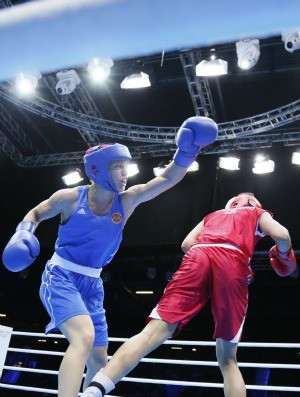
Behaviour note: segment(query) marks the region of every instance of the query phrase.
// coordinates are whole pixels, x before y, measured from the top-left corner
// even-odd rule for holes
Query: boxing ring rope
[[[223,388],[223,383],[181,381],[175,380],[157,379],[130,377],[125,377],[121,380],[127,382],[167,385],[173,385],[191,387]],[[146,363],[179,365],[200,366],[208,366],[217,367],[218,363],[214,361],[182,360],[151,358],[145,358],[140,361]],[[291,349],[300,349],[300,343],[268,343],[246,342],[239,343],[239,348],[268,348]],[[300,370],[300,364],[259,363],[239,362],[239,367],[258,368],[289,369],[296,370]],[[300,387],[265,385],[246,385],[247,390],[283,391],[290,392],[300,392]],[[0,383],[0,388],[12,389],[53,394],[57,394],[57,390],[2,383]],[[3,370],[11,371],[29,372],[38,374],[57,375],[58,371],[54,370],[40,369],[35,369],[27,367],[23,367],[4,365]],[[163,345],[199,346],[215,347],[216,342],[198,341],[168,340]],[[63,356],[64,352],[18,348],[8,347],[7,352],[18,352],[32,354],[36,354],[58,356]],[[65,339],[64,335],[56,334],[46,335],[42,333],[34,333],[13,331],[12,336],[40,337],[45,338]],[[129,338],[118,338],[110,337],[109,341],[115,343],[120,343],[124,342]]]

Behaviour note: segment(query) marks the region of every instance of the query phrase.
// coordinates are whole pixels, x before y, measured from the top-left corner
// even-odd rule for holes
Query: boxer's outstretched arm
[[[210,144],[216,140],[218,132],[218,128],[216,124],[212,119],[205,117],[191,117],[185,121],[178,131],[176,138],[176,143],[178,148],[171,163],[164,170],[161,175],[149,181],[148,183],[134,186],[122,193],[122,200],[125,211],[129,215],[140,203],[151,200],[181,181],[186,173],[188,168],[194,161],[201,148]]]

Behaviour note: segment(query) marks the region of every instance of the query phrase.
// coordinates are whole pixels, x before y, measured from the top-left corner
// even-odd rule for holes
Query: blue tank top
[[[78,186],[78,201],[72,215],[64,225],[60,225],[58,232],[58,237],[55,244],[55,252],[60,256],[76,264],[93,268],[101,268],[111,261],[120,246],[124,224],[124,213],[121,201],[121,196],[115,193],[113,204],[108,214],[104,216],[96,216],[90,209],[88,203],[88,190],[89,186]]]

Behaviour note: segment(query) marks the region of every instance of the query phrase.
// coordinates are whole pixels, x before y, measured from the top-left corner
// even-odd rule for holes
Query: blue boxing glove
[[[15,233],[9,241],[4,250],[2,256],[2,260],[4,264],[7,269],[13,272],[17,272],[23,270],[33,263],[33,262],[40,251],[40,247],[39,243],[37,239],[34,235],[34,223],[27,221],[22,221],[17,227]]]
[[[193,162],[196,158],[201,148],[208,145],[212,143],[216,140],[218,133],[218,128],[216,123],[212,119],[205,117],[196,116],[187,119],[182,125],[179,130],[176,137],[175,141],[178,147],[173,159],[176,164],[182,167],[189,167]]]

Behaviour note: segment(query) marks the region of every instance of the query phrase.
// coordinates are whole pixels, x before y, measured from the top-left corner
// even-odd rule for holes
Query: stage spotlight
[[[259,156],[256,160],[252,169],[252,172],[256,174],[261,174],[270,173],[274,171],[275,165],[274,161],[268,159],[262,158],[264,157]]]
[[[19,73],[15,80],[17,91],[22,95],[30,94],[34,92],[38,84],[38,80],[41,79],[42,75],[38,72],[34,72],[36,73]]]
[[[122,81],[120,85],[122,89],[135,89],[147,87],[151,86],[150,80],[149,79],[149,75],[143,72],[138,72],[129,75]]]
[[[219,168],[223,169],[232,170],[239,170],[239,163],[240,159],[235,157],[220,157],[219,160]]]
[[[97,58],[93,58],[90,62],[87,67],[87,69],[91,76],[94,81],[99,82],[100,82],[106,79],[110,74],[111,68],[114,64],[112,59],[110,58],[102,58],[104,59]]]
[[[199,163],[196,161],[195,161],[190,165],[192,166],[188,167],[188,172],[194,172],[199,170]]]
[[[139,169],[137,164],[135,163],[129,163],[128,166],[128,177],[131,177],[139,173]]]
[[[300,152],[293,152],[292,157],[292,164],[300,165]]]
[[[202,76],[207,77],[211,76],[226,75],[228,70],[228,65],[227,61],[218,58],[214,49],[210,50],[210,55],[208,60],[203,60],[198,64],[196,66],[196,75],[198,76]]]
[[[255,66],[258,60],[260,55],[260,51],[259,40],[257,39],[251,39],[247,40],[244,40],[236,42],[236,48],[238,60],[238,65],[241,69],[248,70]]]
[[[76,171],[71,172],[63,176],[62,179],[65,185],[69,186],[77,184],[84,179],[81,177],[81,173],[80,170],[76,170]]]
[[[81,81],[78,75],[75,70],[65,70],[67,71],[62,71],[57,73],[56,75],[58,79],[58,81],[56,85],[56,92],[60,95],[68,95],[72,93],[75,89],[77,85],[79,85]]]
[[[168,164],[166,164],[162,162],[160,162],[157,167],[154,167],[153,170],[154,175],[157,176],[161,175],[161,174],[164,170]],[[188,169],[187,171],[190,172],[194,172],[199,170],[199,163],[196,161],[194,161]]]
[[[295,51],[296,50],[300,49],[300,28],[296,28],[298,29],[288,30],[286,30],[282,32],[282,41],[284,42],[285,50],[291,53]]]

